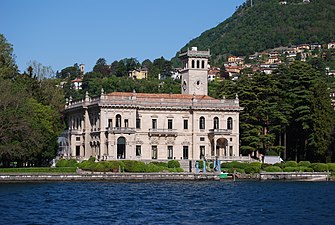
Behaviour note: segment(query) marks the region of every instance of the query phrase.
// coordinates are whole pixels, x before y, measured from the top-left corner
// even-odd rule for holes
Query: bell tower
[[[210,51],[198,51],[197,47],[193,47],[185,52],[181,53],[179,56],[183,64],[183,68],[181,74],[182,75],[181,82],[181,93],[183,94],[208,95],[208,59],[210,56]]]

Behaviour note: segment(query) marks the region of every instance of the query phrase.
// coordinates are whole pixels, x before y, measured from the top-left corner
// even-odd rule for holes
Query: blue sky
[[[60,70],[75,63],[84,63],[87,71],[91,71],[98,58],[105,58],[109,65],[115,60],[132,57],[136,58],[141,62],[146,59],[153,60],[162,56],[167,59],[171,59],[187,42],[196,37],[206,30],[214,27],[232,15],[236,8],[244,2],[243,0],[209,0],[205,1],[195,0],[125,0],[119,1],[111,0],[0,0],[0,33],[4,34],[8,42],[13,44],[16,61],[22,73],[27,67],[27,63],[31,60],[35,60],[46,66],[51,66],[54,71]]]

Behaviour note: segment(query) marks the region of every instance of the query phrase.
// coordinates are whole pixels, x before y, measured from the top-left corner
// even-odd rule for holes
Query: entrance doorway
[[[117,158],[120,159],[125,159],[126,157],[126,139],[124,137],[120,137],[119,139],[118,137],[117,144]]]
[[[219,138],[216,143],[216,156],[227,156],[227,152],[228,140],[224,138]]]

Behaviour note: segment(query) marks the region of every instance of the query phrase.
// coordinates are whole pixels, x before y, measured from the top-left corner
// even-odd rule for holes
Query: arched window
[[[231,117],[229,117],[227,121],[227,129],[232,130],[233,128],[233,121]]]
[[[200,117],[199,124],[199,129],[205,129],[205,118],[204,117]]]
[[[195,68],[195,62],[196,61],[192,60],[192,68]]]
[[[119,115],[116,115],[116,127],[121,127],[121,115],[117,114]]]
[[[206,61],[202,60],[202,63],[201,67],[204,68],[205,68],[205,62]]]
[[[216,129],[219,129],[219,118],[217,117],[215,117],[213,122],[215,123],[213,125],[215,126],[212,128]]]
[[[197,68],[200,68],[200,63],[198,59],[197,62]]]

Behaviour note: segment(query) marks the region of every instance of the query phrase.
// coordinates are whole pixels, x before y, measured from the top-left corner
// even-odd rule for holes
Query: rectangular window
[[[168,119],[168,128],[169,130],[173,129],[173,120],[172,119]]]
[[[113,126],[113,120],[112,119],[108,119],[108,128],[114,127]]]
[[[188,146],[183,146],[183,159],[188,159]]]
[[[157,153],[158,149],[157,151],[157,146],[152,146],[152,159],[157,159]]]
[[[200,159],[203,159],[205,156],[205,146],[200,146]]]
[[[80,146],[76,146],[76,155],[77,157],[80,156]]]
[[[139,129],[141,128],[141,119],[137,118],[136,121],[136,128]]]
[[[76,141],[80,141],[80,137],[76,137]]]
[[[141,145],[136,145],[136,156],[141,156]]]
[[[229,156],[233,156],[233,146],[229,146]]]
[[[188,128],[188,120],[186,119],[184,119],[184,129],[187,130]]]
[[[205,141],[205,138],[204,137],[200,137],[200,141]]]
[[[173,146],[168,146],[168,159],[173,159]]]
[[[128,123],[128,119],[126,119],[125,118],[124,123],[125,128],[128,128],[129,124]]]
[[[152,119],[152,129],[157,129],[157,119]]]

